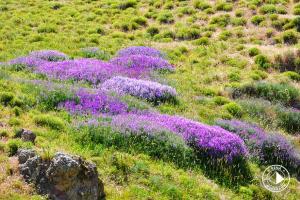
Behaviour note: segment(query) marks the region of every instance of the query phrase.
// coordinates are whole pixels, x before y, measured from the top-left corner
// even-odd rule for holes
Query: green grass
[[[279,132],[283,135],[297,132],[299,116],[277,103],[282,103],[289,107],[292,100],[297,99],[295,90],[299,91],[299,61],[294,50],[299,47],[298,41],[299,21],[295,16],[300,14],[298,4],[282,0],[268,1],[218,1],[214,3],[207,1],[168,1],[156,0],[152,1],[118,0],[89,1],[83,0],[67,1],[12,0],[0,2],[0,63],[25,54],[33,50],[44,49],[54,49],[67,53],[71,58],[82,57],[94,57],[106,60],[113,56],[118,50],[126,46],[141,45],[151,46],[163,51],[176,68],[175,72],[157,78],[175,87],[179,95],[177,104],[166,103],[156,106],[158,110],[164,113],[180,115],[212,125],[216,119],[240,119],[259,123],[266,128]],[[8,68],[0,67],[0,120],[7,125],[1,135],[9,140],[8,144],[1,144],[0,152],[5,151],[1,156],[7,158],[8,154],[13,154],[19,146],[27,145],[10,137],[13,129],[24,128],[32,129],[37,133],[36,150],[47,149],[45,152],[65,151],[81,155],[97,164],[100,176],[104,183],[108,199],[298,199],[300,195],[297,190],[298,184],[294,179],[285,194],[271,194],[260,186],[260,176],[263,169],[250,163],[255,178],[250,184],[236,188],[221,186],[218,181],[205,173],[205,169],[187,169],[167,159],[162,159],[146,153],[149,149],[144,150],[139,146],[125,151],[124,145],[107,145],[89,142],[82,145],[76,138],[72,126],[82,119],[74,118],[65,113],[57,111],[55,107],[58,102],[71,98],[67,88],[72,85],[91,87],[87,84],[66,82],[66,90],[47,91],[49,99],[41,96],[46,90],[18,80],[46,79],[27,70],[22,67]],[[231,97],[232,88],[238,88],[244,85],[252,85],[261,80],[266,82],[266,87],[255,87],[255,97],[265,98],[272,102],[267,102],[257,99],[235,99]],[[30,192],[19,194],[11,187],[4,193],[0,193],[0,199],[37,199]],[[147,109],[152,107],[147,103],[128,97],[123,97],[131,108]],[[90,55],[81,50],[87,47],[99,47],[102,51],[95,55]],[[298,149],[300,144],[296,136],[290,134],[288,137]],[[125,141],[117,137],[116,141]]]

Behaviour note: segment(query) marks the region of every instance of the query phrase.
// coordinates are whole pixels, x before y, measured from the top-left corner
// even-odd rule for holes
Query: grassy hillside
[[[58,150],[80,155],[96,163],[100,176],[104,183],[107,199],[299,199],[299,167],[293,165],[299,157],[300,143],[300,63],[299,59],[300,3],[290,0],[183,1],[151,0],[59,0],[55,1],[29,0],[2,0],[0,4],[0,170],[0,199],[44,199],[34,192],[33,186],[25,183],[18,173],[15,155],[17,148],[35,148],[45,158],[50,157]],[[85,65],[106,69],[104,78],[110,79],[116,74],[160,83],[171,87],[135,81],[138,86],[163,88],[169,93],[156,101],[134,91],[124,96],[114,93],[107,96],[95,92],[104,85],[102,80],[93,80],[96,71],[82,70]],[[137,76],[135,71],[129,71],[112,68],[118,62],[127,65],[134,61],[122,60],[120,50],[131,46],[147,46],[159,50],[162,55],[151,57],[137,62],[138,67],[151,62],[157,68],[168,66],[171,70],[145,70],[146,75]],[[282,164],[289,168],[292,178],[288,189],[280,193],[272,193],[261,187],[261,174],[268,164]],[[220,152],[232,144],[237,145],[239,155],[244,155],[241,149],[245,146],[250,155],[231,162],[226,153],[218,160],[215,155],[207,154],[206,148],[219,149],[218,145],[206,146],[185,138],[183,132],[201,140],[211,133],[220,135]],[[25,56],[34,51],[47,49],[56,50],[67,54],[65,67],[55,74],[56,62],[33,58],[33,66],[9,63],[13,59]],[[26,143],[15,137],[21,128],[32,130],[37,136],[36,144]],[[265,146],[253,145],[246,137],[250,129],[254,129],[263,138]],[[68,74],[63,70],[75,66],[82,71]],[[74,58],[100,59],[105,62],[84,60],[73,63]],[[136,116],[135,111],[156,113],[154,115]],[[82,98],[87,98],[88,105],[76,105]],[[288,144],[284,147],[272,148],[279,141]],[[231,132],[214,129],[209,125],[217,125]],[[188,130],[182,132],[174,127],[176,123]],[[253,152],[262,150],[265,157],[258,157]],[[239,120],[248,124],[236,125],[233,120]],[[253,123],[262,128],[255,129],[247,123]],[[81,89],[91,93],[75,93]],[[104,103],[103,108],[93,98]],[[219,119],[227,120],[225,124],[220,124]],[[233,135],[240,139],[227,139]],[[170,117],[169,115],[181,116],[185,118]],[[173,87],[178,95],[173,96]],[[78,108],[80,113],[72,112]],[[202,133],[201,129],[210,131]]]

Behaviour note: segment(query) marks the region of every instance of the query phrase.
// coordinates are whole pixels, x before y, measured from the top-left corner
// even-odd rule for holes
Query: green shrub
[[[264,20],[265,22],[265,17],[260,15],[256,15],[251,18],[251,22],[255,25],[260,25]]]
[[[229,39],[232,35],[232,33],[230,31],[226,30],[222,32],[221,32],[219,36],[220,41],[221,40],[225,40],[225,41]]]
[[[265,14],[272,14],[277,12],[276,6],[272,4],[266,4],[262,6],[261,7],[259,11],[260,13]]]
[[[150,27],[147,29],[147,33],[151,36],[153,37],[154,36],[158,34],[159,34],[160,30],[159,32],[159,28],[155,27]]]
[[[300,32],[300,17],[296,17],[293,21],[294,26],[295,26],[297,31]]]
[[[126,1],[121,1],[121,3],[119,3],[118,8],[124,10],[128,8],[135,7],[137,3],[137,1],[135,0],[124,0]]]
[[[298,90],[292,86],[291,86],[287,84],[271,83],[265,82],[258,82],[256,83],[243,85],[241,88],[236,88],[234,92],[234,93],[239,95],[244,94],[245,94],[252,97],[263,98],[270,101],[284,104],[285,105],[292,106],[296,106],[299,104],[300,100],[300,94]],[[237,95],[232,95],[235,96]]]
[[[233,4],[232,3],[220,2],[216,4],[216,10],[219,11],[227,11],[227,12],[232,10],[233,8]]]
[[[229,73],[228,77],[230,82],[237,82],[241,80],[240,73],[238,72],[233,72]]]
[[[247,20],[244,18],[232,18],[231,20],[231,24],[235,26],[243,26],[247,24]]]
[[[255,61],[255,65],[256,63],[260,68],[264,69],[268,69],[270,67],[270,63],[269,59],[264,55],[260,54],[256,56],[254,60]]]
[[[288,30],[288,31],[283,32],[282,38],[284,43],[289,44],[289,45],[296,44],[298,41],[298,37],[296,32],[292,30]]]
[[[8,133],[6,130],[1,130],[0,133],[0,138],[3,137],[8,137],[9,134]]]
[[[7,150],[9,154],[9,156],[13,156],[16,155],[17,152],[19,148],[25,148],[27,149],[32,148],[32,144],[29,142],[22,142],[22,140],[20,139],[10,139],[7,143]]]
[[[290,71],[286,71],[288,72],[284,72],[283,75],[289,77],[291,80],[300,81],[300,74],[296,72]]]
[[[293,110],[281,109],[283,108],[279,109],[278,110],[278,121],[279,121],[278,125],[284,129],[289,133],[296,134],[300,132],[300,112],[298,112]],[[300,104],[299,105],[300,107]]]
[[[216,16],[211,18],[210,24],[213,24],[218,26],[225,27],[230,23],[230,15],[226,14],[227,15],[222,15]]]
[[[0,101],[3,105],[7,106],[8,105],[12,102],[15,97],[13,93],[9,92],[0,92]]]
[[[174,22],[174,19],[172,13],[167,11],[163,11],[165,12],[161,12],[158,16],[157,19],[160,23],[169,24]]]
[[[260,50],[258,48],[254,47],[252,49],[251,47],[248,51],[249,56],[251,56],[252,57],[257,55],[260,54]]]
[[[240,118],[242,116],[243,112],[241,106],[234,102],[230,102],[232,103],[229,103],[225,105],[224,106],[225,110],[226,110],[232,115],[235,117]]]
[[[300,15],[300,4],[296,4],[293,10],[293,14],[296,15]]]
[[[198,45],[204,45],[205,46],[209,44],[209,38],[207,37],[202,37],[198,39],[194,41],[193,40],[193,44]]]
[[[55,26],[53,25],[43,25],[41,26],[37,29],[38,33],[57,33],[57,30]]]
[[[185,27],[178,29],[176,32],[176,37],[181,40],[192,40],[196,39],[200,37],[200,30],[195,28],[190,28]]]
[[[141,17],[137,17],[133,18],[133,20],[132,21],[137,24],[141,26],[146,26],[147,24],[147,19],[143,17],[139,16]]]
[[[16,117],[20,116],[20,115],[22,111],[23,110],[19,107],[14,107],[12,111],[14,112],[15,116],[18,116]]]
[[[34,123],[39,126],[43,126],[48,127],[55,130],[64,130],[65,128],[65,122],[60,118],[49,115],[43,114],[41,115],[37,115],[39,116],[34,117]]]
[[[250,77],[254,80],[262,80],[267,78],[268,76],[269,75],[265,72],[260,70],[254,70],[250,75]]]
[[[210,4],[208,2],[200,0],[196,0],[198,1],[194,1],[194,6],[196,9],[205,10],[211,8],[212,8]]]
[[[213,102],[217,105],[224,105],[230,102],[230,100],[229,99],[222,96],[217,96],[213,98]]]
[[[9,119],[8,124],[11,126],[17,126],[21,125],[21,120],[20,120],[17,118],[13,117]]]

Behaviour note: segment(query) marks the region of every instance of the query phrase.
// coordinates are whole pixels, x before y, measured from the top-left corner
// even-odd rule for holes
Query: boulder
[[[30,142],[34,143],[36,138],[36,136],[32,131],[24,129],[23,129],[19,131],[16,136],[21,138],[22,140],[26,142]]]
[[[43,160],[39,155],[32,156],[31,152],[24,156],[25,151],[19,154],[19,159],[23,162],[25,158],[29,158],[23,164],[21,163],[19,167],[20,171],[26,182],[32,183],[36,186],[37,192],[43,195],[48,195],[49,199],[60,200],[95,200],[104,199],[105,196],[103,183],[98,177],[98,173],[95,165],[82,159],[81,157],[69,155],[64,153],[58,153],[50,160]]]

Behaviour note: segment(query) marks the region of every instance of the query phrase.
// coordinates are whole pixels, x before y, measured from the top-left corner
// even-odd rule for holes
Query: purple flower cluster
[[[135,79],[117,76],[104,82],[100,88],[104,91],[110,91],[115,92],[120,95],[122,95],[126,94],[140,98],[145,99],[152,102],[164,102],[166,101],[175,99],[177,94],[175,89],[169,86],[160,84],[160,83]]]
[[[261,128],[255,125],[240,121],[236,120],[219,120],[215,123],[221,127],[240,136],[245,142],[252,156],[253,157],[259,160],[260,163],[265,164],[280,164],[285,166],[292,171],[299,170],[300,164],[300,158],[298,154],[294,148],[289,141],[282,136],[278,134],[271,134],[267,133]],[[300,174],[300,171],[296,172]]]
[[[126,113],[128,109],[127,105],[116,98],[109,96],[108,96],[104,93],[100,91],[92,92],[90,92],[85,89],[80,89],[75,95],[75,96],[74,100],[70,100],[62,103],[61,102],[60,107],[64,108],[71,113],[76,114],[90,114],[94,115],[105,114],[110,114],[112,115]]]
[[[134,55],[141,55],[155,57],[159,57],[163,58],[165,56],[158,50],[150,47],[140,46],[133,46],[131,47],[125,48],[121,50],[117,53],[118,57],[126,57]]]
[[[38,73],[45,74],[50,77],[65,80],[69,79],[78,81],[83,80],[96,84],[100,83],[112,77],[120,75],[135,78],[139,78],[148,77],[150,70],[142,68],[137,66],[130,68],[125,67],[118,65],[116,65],[99,60],[95,59],[76,59],[72,60],[53,62],[47,62],[42,64],[37,67],[36,72]]]
[[[54,62],[58,61],[67,60],[68,58],[69,57],[65,54],[61,52],[54,50],[40,50],[38,51],[34,51],[29,54],[29,57],[32,57],[41,59],[47,61]]]
[[[175,134],[183,138],[186,143],[196,149],[201,155],[209,157],[213,159],[220,160],[230,163],[236,158],[243,158],[247,157],[247,151],[243,141],[238,136],[227,131],[217,126],[210,126],[202,124],[198,122],[183,118],[183,117],[149,113],[143,114],[127,114],[114,116],[112,120],[112,126],[121,132],[126,133],[130,132],[139,133],[140,131],[145,132],[151,135],[155,134],[157,131],[166,130]]]
[[[237,120],[219,120],[215,123],[219,126],[227,130],[236,134],[241,138],[243,139],[248,148],[251,155],[255,157],[259,156],[262,147],[262,143],[264,142],[267,137],[267,135],[263,129],[253,124],[248,123]]]
[[[34,57],[30,56],[23,56],[25,57],[20,57],[12,60],[8,62],[8,65],[18,65],[33,68],[31,67],[35,67],[43,64],[47,62],[46,61],[39,58]]]
[[[131,55],[127,56],[117,57],[111,60],[110,59],[110,63],[128,68],[140,68],[145,70],[149,69],[154,70],[162,70],[173,71],[174,69],[174,67],[166,60],[159,57],[155,57],[143,55]]]

